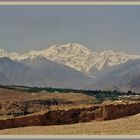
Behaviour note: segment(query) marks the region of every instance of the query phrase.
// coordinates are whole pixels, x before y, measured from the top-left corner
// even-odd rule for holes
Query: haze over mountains
[[[140,90],[140,60],[131,60],[126,63],[122,64],[121,64],[112,69],[108,70],[108,72],[107,72],[95,81],[93,85],[88,88],[92,88],[94,87],[96,89],[105,90],[103,89],[108,90],[117,89],[119,91],[126,91],[126,92],[130,90],[131,91],[139,92]]]
[[[13,84],[31,86],[49,86],[65,88],[81,88],[100,89],[104,89],[135,90],[139,91],[139,81],[140,75],[139,71],[140,65],[140,55],[129,55],[123,52],[116,52],[111,50],[107,50],[102,52],[95,52],[80,44],[68,43],[70,44],[59,45],[57,44],[52,46],[47,49],[39,51],[32,50],[24,54],[12,53],[8,53],[7,51],[0,49],[0,84],[8,84],[12,85]]]

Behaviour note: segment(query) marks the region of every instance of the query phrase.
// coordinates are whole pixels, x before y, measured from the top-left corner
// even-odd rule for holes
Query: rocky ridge
[[[68,124],[72,124],[82,122],[88,122],[94,120],[108,120],[115,119],[132,115],[139,113],[140,113],[140,102],[113,102],[111,103],[107,103],[99,105],[90,105],[82,107],[83,106],[79,107],[70,107],[66,108],[66,106],[61,108],[53,108],[50,110],[37,113],[20,117],[13,118],[9,119],[1,119],[0,122],[0,129],[12,128],[28,126],[42,126],[55,125]]]

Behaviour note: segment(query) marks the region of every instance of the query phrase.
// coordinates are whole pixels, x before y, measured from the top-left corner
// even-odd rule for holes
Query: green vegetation
[[[96,98],[96,101],[93,101],[93,103],[101,103],[106,100],[118,100],[118,97],[121,96],[128,95],[126,96],[133,95],[138,95],[140,94],[131,91],[125,92],[120,92],[116,90],[112,91],[108,91],[94,90],[90,90],[74,89],[64,89],[60,88],[44,87],[32,87],[20,86],[16,86],[12,85],[10,86],[0,86],[2,88],[12,89],[14,90],[30,93],[35,93],[33,92],[37,93],[40,92],[45,93],[43,92],[58,93],[82,93],[87,95],[92,96]]]

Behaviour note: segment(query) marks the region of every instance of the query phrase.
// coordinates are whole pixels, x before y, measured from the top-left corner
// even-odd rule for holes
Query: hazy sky
[[[26,52],[30,50],[41,50],[46,48],[51,45],[58,43],[58,44],[71,43],[80,43],[84,45],[93,50],[98,51],[109,49],[120,51],[124,51],[130,54],[140,54],[140,6],[0,6],[0,48],[10,51],[20,52],[21,53]]]

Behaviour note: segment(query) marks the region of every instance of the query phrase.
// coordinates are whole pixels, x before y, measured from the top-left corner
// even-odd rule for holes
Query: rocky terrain
[[[28,88],[26,87],[13,87],[16,89],[9,89],[12,87],[5,87],[1,86],[0,91],[0,134],[8,134],[13,133],[17,130],[12,128],[20,127],[19,132],[21,127],[26,127],[28,126],[27,130],[31,128],[33,131],[29,134],[33,134],[36,131],[34,126],[38,127],[39,126],[41,127],[46,126],[42,132],[39,131],[37,134],[45,133],[44,130],[48,127],[53,126],[57,130],[57,125],[62,125],[62,131],[63,129],[63,125],[71,129],[75,124],[76,128],[71,131],[74,135],[77,131],[77,129],[81,124],[85,125],[88,130],[88,125],[86,126],[86,122],[91,122],[91,127],[93,123],[101,125],[101,128],[97,131],[98,135],[103,128],[102,125],[108,123],[105,121],[111,121],[110,127],[112,127],[112,120],[116,120],[122,118],[134,115],[140,113],[140,101],[119,100],[113,101],[105,101],[100,104],[94,104],[94,101],[96,101],[96,97],[86,95],[82,93],[59,93],[58,91],[54,92],[41,91],[37,92],[25,92],[19,90]],[[95,132],[91,130],[91,131],[87,130],[86,133],[95,134]],[[70,135],[70,131],[65,131],[65,129],[63,134],[69,133]],[[54,134],[51,132],[47,131],[46,134]],[[25,132],[24,134],[28,133],[25,128]],[[81,135],[81,132],[76,133]],[[10,132],[7,130],[11,128]],[[7,129],[4,132],[3,129]],[[61,132],[56,132],[57,134]]]
[[[83,103],[87,103],[91,101],[95,100],[95,98],[84,94],[78,93],[52,93],[48,92],[32,93],[24,92],[13,90],[2,88],[0,88],[0,118],[11,118],[13,117],[25,115],[49,109],[51,106],[64,105],[71,105]]]
[[[0,130],[0,135],[70,135],[98,135],[119,135],[119,137],[121,137],[120,135],[127,135],[128,138],[131,134],[134,138],[134,135],[138,137],[139,137],[140,133],[140,114],[136,114],[138,115],[135,115],[127,117],[114,120],[100,121],[95,121],[80,123],[66,125],[62,125],[44,126],[35,126],[23,127],[8,129]]]
[[[99,121],[106,120],[110,120],[124,117],[134,115],[138,113],[140,113],[140,102],[135,102],[123,103],[113,102],[108,104],[107,104],[95,105],[67,106],[56,106],[44,111],[42,111],[35,113],[19,117],[18,117],[3,119],[0,120],[0,129],[12,128],[30,126],[45,126],[54,125],[71,124],[83,122],[89,122],[95,120]]]

